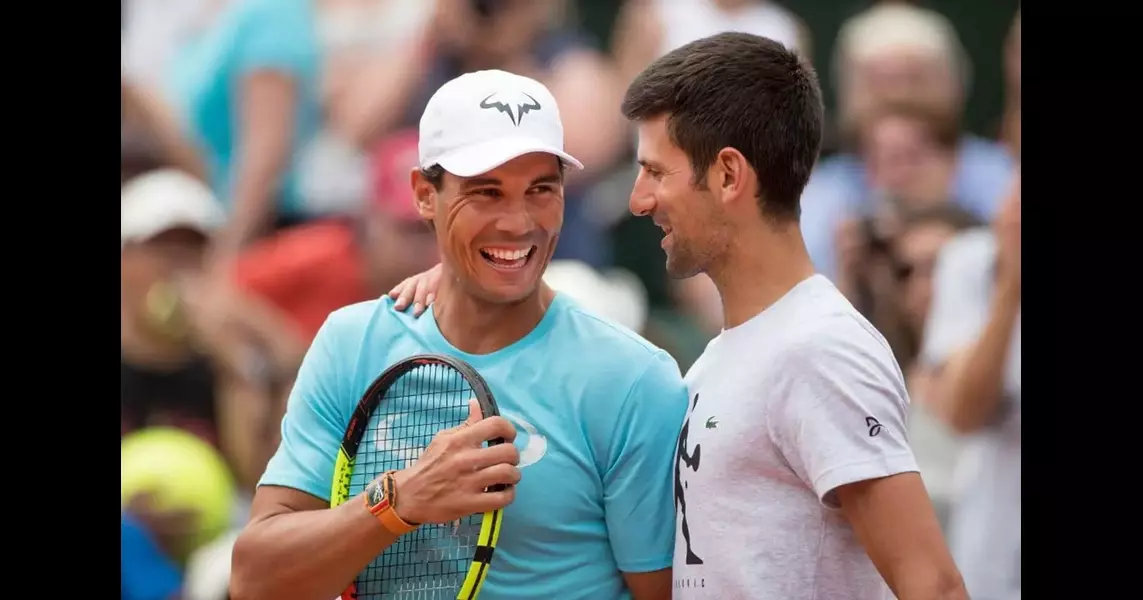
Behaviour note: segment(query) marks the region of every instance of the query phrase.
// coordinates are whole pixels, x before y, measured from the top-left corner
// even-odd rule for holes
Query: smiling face
[[[513,303],[525,299],[537,289],[544,271],[554,251],[562,225],[564,204],[561,166],[557,158],[547,153],[532,153],[516,158],[490,172],[466,179],[445,172],[439,189],[419,172],[414,172],[414,186],[421,215],[434,223],[442,259],[468,292],[485,301],[496,303]]]
[[[635,215],[648,216],[665,232],[661,245],[666,255],[666,270],[672,278],[686,278],[707,271],[713,258],[724,254],[729,244],[729,234],[725,216],[720,210],[717,201],[706,185],[705,173],[699,180],[700,186],[696,186],[693,169],[685,152],[671,141],[665,116],[638,122],[638,156],[640,168],[629,202],[630,211]]]

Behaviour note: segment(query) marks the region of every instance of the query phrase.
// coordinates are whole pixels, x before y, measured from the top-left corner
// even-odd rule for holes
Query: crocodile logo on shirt
[[[716,429],[719,423],[713,415],[706,420],[705,427],[708,429]]]

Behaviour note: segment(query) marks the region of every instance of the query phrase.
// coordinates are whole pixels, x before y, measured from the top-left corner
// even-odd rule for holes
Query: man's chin
[[[702,268],[692,261],[685,261],[668,256],[665,269],[669,278],[678,280],[690,278],[697,275],[702,272]]]

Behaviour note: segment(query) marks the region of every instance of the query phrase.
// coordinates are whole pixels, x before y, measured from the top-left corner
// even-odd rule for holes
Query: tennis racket
[[[371,481],[388,470],[399,470],[412,465],[439,431],[461,425],[469,415],[468,400],[475,397],[485,418],[500,414],[488,385],[473,367],[458,359],[442,355],[417,355],[398,362],[380,375],[367,390],[355,410],[343,438],[335,465],[331,502],[333,508],[361,493]],[[427,523],[404,535],[367,566],[341,598],[347,600],[402,599],[417,600],[474,600],[478,595],[488,569],[501,526],[501,509],[442,524]],[[499,439],[487,442],[491,446],[504,442]]]

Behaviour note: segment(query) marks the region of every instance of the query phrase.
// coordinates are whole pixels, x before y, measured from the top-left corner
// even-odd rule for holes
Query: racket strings
[[[416,367],[402,376],[389,387],[371,418],[357,453],[356,463],[350,482],[350,497],[359,494],[369,482],[387,470],[410,467],[421,455],[437,431],[461,425],[468,417],[468,400],[476,394],[462,375],[447,365],[430,363]],[[416,600],[454,599],[464,581],[476,547],[482,517],[478,513],[449,523],[428,523],[403,536],[376,559],[359,576],[356,583],[357,598],[398,598]]]

